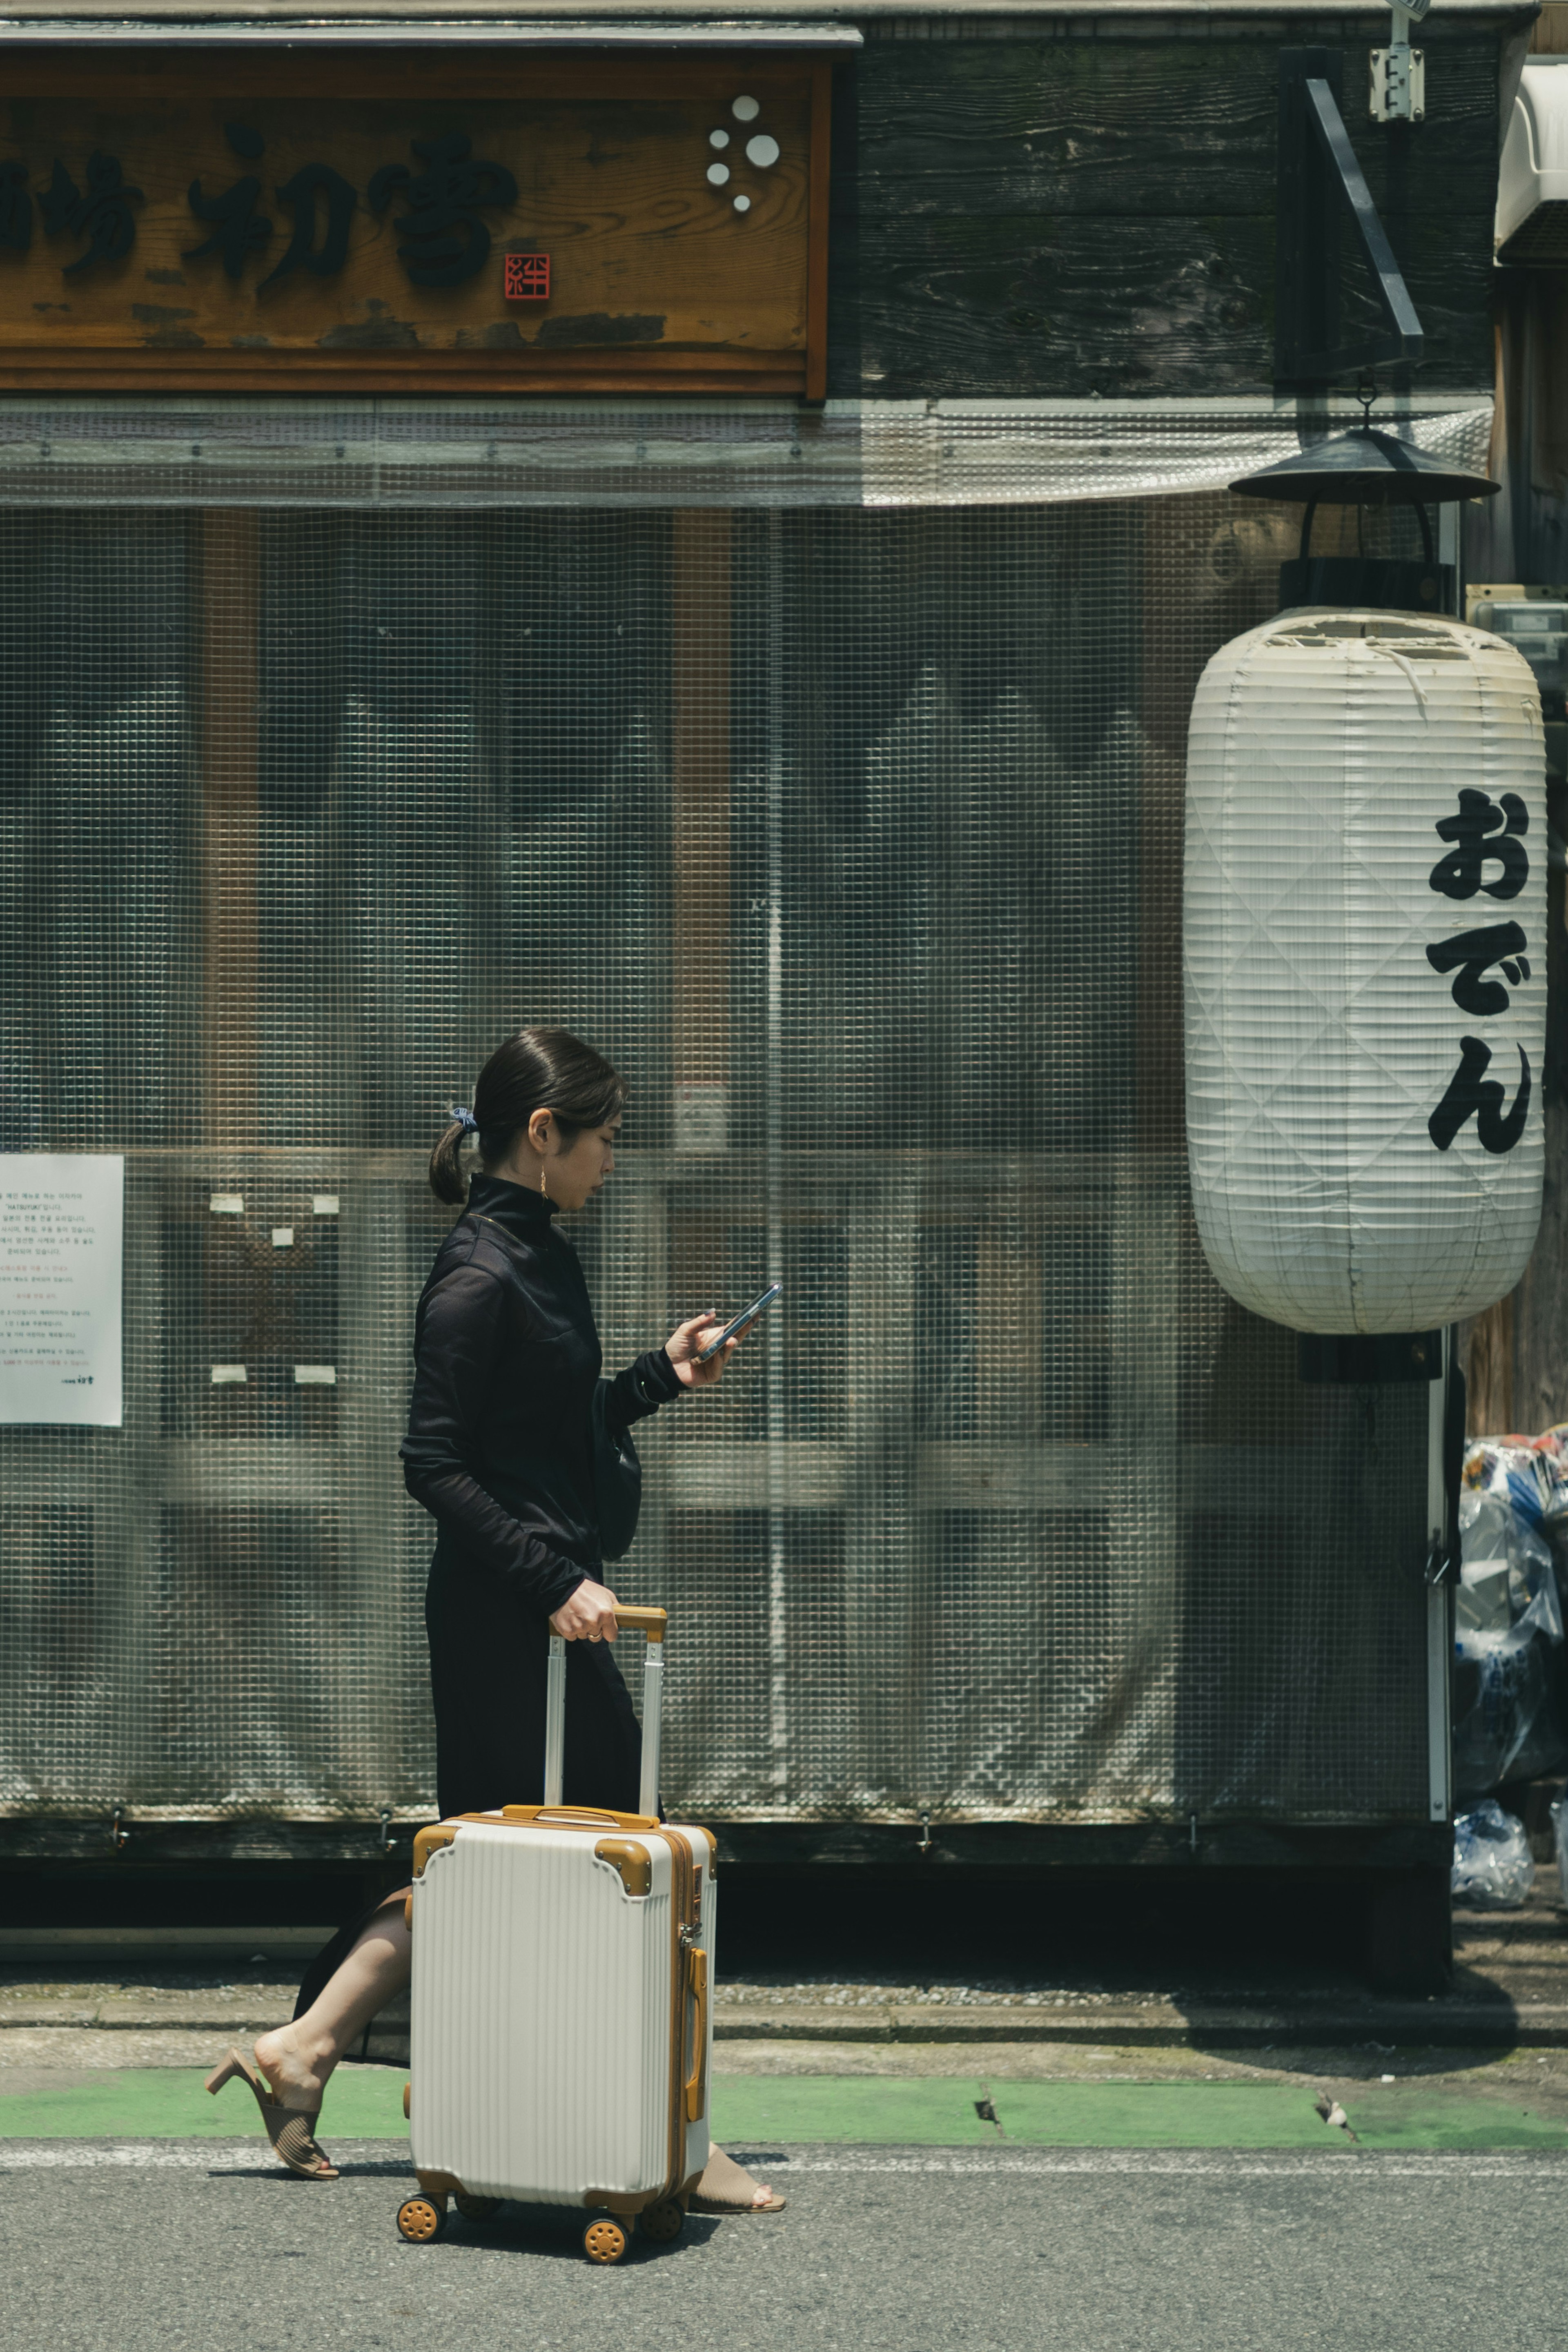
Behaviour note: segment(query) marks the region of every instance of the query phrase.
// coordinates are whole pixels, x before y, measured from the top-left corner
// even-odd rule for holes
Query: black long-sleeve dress
[[[426,1600],[441,1815],[542,1800],[548,1619],[585,1578],[603,1579],[593,1475],[591,1405],[602,1360],[585,1279],[573,1247],[553,1226],[554,1205],[542,1195],[492,1177],[475,1178],[466,1209],[440,1250],[418,1306],[409,1431],[401,1449],[407,1487],[439,1524]],[[568,1646],[564,1801],[636,1809],[641,1732],[610,1646],[576,1641]],[[612,1382],[608,1420],[622,1430],[680,1391],[675,1370],[661,1347],[643,1355]]]

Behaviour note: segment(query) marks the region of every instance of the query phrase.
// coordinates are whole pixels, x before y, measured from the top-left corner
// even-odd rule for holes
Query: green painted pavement
[[[62,2089],[0,2095],[0,2137],[234,2138],[262,2130],[254,2096],[242,2082],[231,2082],[214,2096],[206,2094],[204,2070],[150,2068],[106,2072],[90,2083],[76,2083]],[[347,2137],[403,2137],[408,2128],[402,2113],[402,2073],[378,2067],[341,2068],[329,2087],[321,2126]]]
[[[1562,2117],[1546,2116],[1496,2098],[1432,2092],[1431,2087],[1415,2082],[1406,2086],[1370,2086],[1346,2105],[1351,2122],[1364,2145],[1376,2148],[1422,2148],[1479,2149],[1511,2147],[1568,2148],[1568,2125]]]
[[[1267,2083],[1097,2084],[992,2082],[989,2095],[1009,2144],[1068,2147],[1330,2148],[1350,2144],[1316,2114],[1313,2092],[1296,2084]],[[902,2080],[831,2077],[747,2077],[716,2081],[714,2086],[715,2134],[723,2143],[747,2146],[837,2140],[871,2145],[998,2146],[1001,2134],[974,2112],[983,2084],[954,2079]],[[1399,2086],[1367,2085],[1346,2104],[1361,2144],[1370,2147],[1497,2147],[1546,2145],[1568,2148],[1568,2129],[1490,2097],[1411,2085],[1416,2099],[1399,2097]]]
[[[1065,2147],[1291,2147],[1322,2145],[1325,2132],[1308,2093],[1277,2084],[1091,2084],[1031,2082],[991,2083],[990,2095],[1009,2143]],[[956,2078],[752,2077],[714,2083],[716,2136],[748,2145],[838,2139],[869,2145],[999,2146],[999,2131],[975,2113],[983,2084]]]
[[[1101,2084],[992,2082],[989,2091],[1009,2145],[1065,2147],[1349,2148],[1343,2135],[1323,2126],[1306,2087],[1273,2083]],[[718,2077],[713,2084],[714,2128],[721,2142],[745,2147],[811,2143],[998,2147],[1001,2135],[974,2111],[985,2087],[979,2078]],[[212,2099],[198,2071],[150,2068],[111,2072],[57,2090],[0,2095],[0,2138],[234,2138],[260,2129],[250,2095],[235,2083]],[[1360,2087],[1346,2100],[1352,2125],[1368,2148],[1568,2147],[1568,2127],[1498,2097],[1414,2082]],[[346,2066],[329,2086],[320,2128],[324,2138],[404,2138],[401,2071]]]

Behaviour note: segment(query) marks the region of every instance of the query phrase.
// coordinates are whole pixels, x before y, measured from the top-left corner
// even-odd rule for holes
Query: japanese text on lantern
[[[1458,812],[1437,822],[1438,838],[1451,845],[1430,871],[1429,887],[1451,900],[1468,900],[1482,895],[1498,901],[1511,901],[1523,891],[1529,876],[1528,809],[1518,794],[1504,792],[1496,803],[1482,790],[1460,790]],[[1460,1062],[1427,1125],[1434,1145],[1445,1152],[1472,1115],[1479,1145],[1490,1154],[1511,1151],[1524,1132],[1532,1091],[1529,1058],[1520,1045],[1520,1083],[1512,1105],[1505,1109],[1505,1084],[1487,1075],[1493,1053],[1483,1038],[1467,1034],[1460,1037]],[[1510,990],[1531,978],[1527,934],[1517,919],[1481,924],[1426,948],[1427,960],[1436,973],[1451,976],[1451,996],[1461,1010],[1482,1021],[1507,1012],[1511,1004]],[[1501,870],[1489,881],[1485,870],[1493,864]]]

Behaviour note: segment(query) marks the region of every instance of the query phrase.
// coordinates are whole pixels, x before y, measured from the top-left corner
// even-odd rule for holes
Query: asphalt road
[[[568,2218],[508,2212],[484,2232],[457,2221],[437,2245],[404,2245],[392,2221],[409,2178],[387,2142],[340,2145],[345,2177],[329,2188],[295,2182],[258,2163],[254,2143],[55,2143],[0,2148],[0,2229],[7,2276],[0,2334],[8,2352],[1568,2352],[1568,2319],[1558,2258],[1568,2157],[1521,2152],[1401,2154],[796,2148],[764,2168],[790,2195],[786,2213],[753,2221],[693,2221],[676,2247],[639,2252],[618,2269],[591,2268]]]

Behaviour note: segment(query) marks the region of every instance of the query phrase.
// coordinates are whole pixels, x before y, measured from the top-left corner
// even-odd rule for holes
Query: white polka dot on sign
[[[707,168],[706,177],[709,183],[715,186],[721,186],[727,183],[731,175],[728,166],[716,162]]]
[[[727,147],[730,142],[730,134],[727,129],[714,129],[709,135],[709,144],[716,149],[722,150]]]
[[[750,96],[741,95],[733,101],[731,111],[735,119],[743,122],[755,121],[760,110],[759,101]]]
[[[751,199],[744,194],[737,194],[733,200],[734,208],[740,213],[744,213],[749,210],[751,205]]]
[[[779,160],[780,151],[778,142],[769,135],[760,134],[747,141],[745,152],[749,162],[758,168],[769,168]]]

